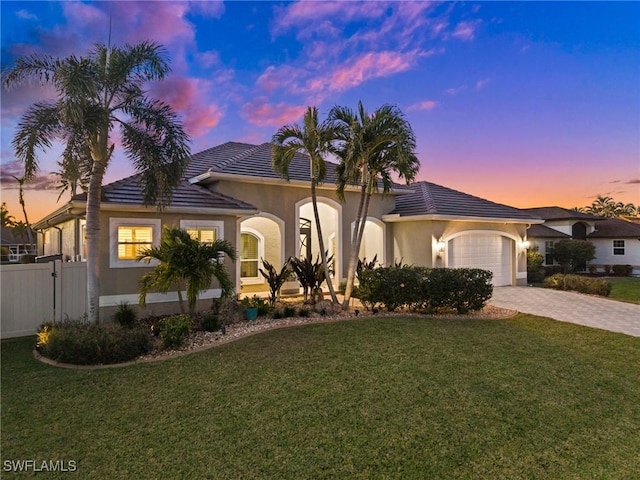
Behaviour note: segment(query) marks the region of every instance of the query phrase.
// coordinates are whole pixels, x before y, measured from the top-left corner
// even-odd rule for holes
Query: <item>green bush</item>
[[[632,265],[627,265],[615,264],[617,265],[612,265],[612,270],[614,275],[617,276],[630,276],[632,273],[633,269]]]
[[[125,328],[116,323],[98,324],[89,324],[77,321],[66,320],[62,322],[44,324],[39,331],[37,348],[43,356],[60,362],[83,365],[112,364],[132,360],[148,352],[150,343],[150,333],[145,327]]]
[[[165,348],[172,348],[179,347],[183,342],[186,336],[191,332],[193,325],[192,319],[187,315],[175,315],[162,319],[160,322],[160,331],[159,335]]]
[[[439,310],[454,310],[461,313],[482,309],[494,291],[491,283],[492,273],[486,270],[474,269],[445,269],[441,268],[431,269],[422,267],[402,266],[394,266],[361,271],[359,291],[360,299],[366,308],[371,309],[381,306],[390,311],[403,308],[432,312]]]
[[[300,309],[298,312],[298,316],[306,318],[310,316],[310,312],[308,309],[304,308],[300,308]]]
[[[201,325],[202,330],[209,332],[213,332],[221,329],[222,324],[219,318],[215,313],[209,313],[202,316]]]
[[[137,315],[134,309],[126,302],[122,302],[118,305],[116,313],[113,315],[113,319],[119,324],[124,327],[128,328],[132,328],[135,324],[137,319]]]
[[[297,313],[297,311],[295,307],[291,306],[285,306],[283,309],[283,316],[284,318],[295,317]]]
[[[606,298],[610,294],[612,286],[608,280],[604,279],[593,278],[577,275],[570,275],[556,274],[546,278],[544,284],[548,287],[560,290],[567,290],[594,295],[605,296]]]
[[[544,256],[537,251],[533,250],[527,250],[527,281],[530,283],[540,283],[544,281],[545,274],[545,270],[543,266],[544,262]]]

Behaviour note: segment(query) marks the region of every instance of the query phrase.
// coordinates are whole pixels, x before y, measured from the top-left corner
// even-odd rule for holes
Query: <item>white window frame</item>
[[[261,262],[264,257],[264,246],[265,240],[263,235],[257,230],[253,228],[249,227],[241,227],[241,234],[249,234],[253,235],[258,238],[258,269],[259,269]],[[242,284],[250,285],[251,284],[262,284],[265,280],[262,276],[258,270],[256,277],[240,277]],[[241,243],[239,246],[239,252],[241,255]],[[240,266],[243,259],[240,256]],[[240,272],[242,271],[240,268]]]
[[[612,254],[616,256],[624,256],[626,253],[625,245],[625,241],[622,239],[617,239],[612,241]],[[616,253],[616,250],[622,250],[622,253]],[[618,242],[622,244],[617,246],[616,246],[616,242]]]
[[[118,258],[118,227],[125,226],[152,227],[152,246],[159,246],[161,234],[161,219],[139,218],[109,218],[109,237],[110,259],[110,268],[141,268],[158,265],[157,260],[151,260],[151,262],[131,260],[122,260]]]
[[[200,220],[180,220],[180,229],[186,230],[190,229],[209,230],[216,230],[216,239],[220,240],[224,239],[224,221]]]

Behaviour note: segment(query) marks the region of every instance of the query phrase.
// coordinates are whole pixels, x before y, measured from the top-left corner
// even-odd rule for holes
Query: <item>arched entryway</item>
[[[342,237],[340,228],[341,222],[341,204],[327,198],[318,198],[318,210],[325,249],[333,259],[332,263],[334,274],[334,279],[341,278],[341,251]],[[300,200],[296,205],[296,235],[297,243],[295,251],[295,255],[300,258],[306,258],[310,256],[313,260],[320,257],[320,249],[316,223],[311,198]]]
[[[284,222],[277,217],[266,213],[261,214],[243,219],[240,223],[240,239],[238,251],[239,261],[239,276],[242,286],[266,286],[265,280],[259,272],[263,259],[280,269],[284,262]],[[252,287],[251,291],[258,291],[259,287]]]
[[[376,258],[378,263],[382,265],[386,264],[385,251],[385,226],[383,222],[375,218],[369,217],[366,222],[360,249],[359,254],[359,258],[362,260],[366,259],[369,262]],[[352,236],[355,225],[355,221],[351,226]]]

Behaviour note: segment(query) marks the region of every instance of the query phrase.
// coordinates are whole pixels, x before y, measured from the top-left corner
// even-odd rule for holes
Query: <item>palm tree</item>
[[[233,291],[233,284],[230,276],[223,263],[218,261],[221,254],[227,254],[231,260],[235,261],[237,255],[232,245],[227,240],[218,240],[205,243],[191,237],[186,230],[175,227],[165,227],[159,246],[143,249],[138,254],[138,261],[145,261],[149,263],[154,259],[160,262],[152,271],[142,276],[140,280],[139,301],[142,306],[146,306],[146,295],[150,290],[155,289],[163,293],[167,293],[174,286],[178,294],[181,312],[185,314],[184,301],[182,295],[182,290],[185,286],[189,313],[193,315],[198,295],[203,291],[209,288],[214,277],[219,281],[222,291],[222,296],[229,296]]]
[[[30,223],[28,219],[24,197],[24,186],[26,179],[25,177],[20,177],[12,176],[18,182],[19,186],[19,202],[22,208],[25,220],[26,230],[26,234],[30,245],[34,245],[31,227]]]
[[[296,153],[303,153],[309,155],[310,169],[311,194],[315,221],[323,270],[329,272],[327,261],[327,253],[325,249],[317,203],[316,185],[324,181],[326,170],[325,156],[332,151],[332,143],[336,138],[336,130],[330,125],[325,122],[320,124],[318,120],[318,111],[316,107],[308,107],[304,117],[302,127],[297,124],[283,126],[274,134],[273,139],[272,165],[275,171],[281,174],[284,178],[288,179],[289,166]],[[338,300],[331,279],[327,275],[327,285],[333,302],[338,305]]]
[[[71,56],[60,58],[36,54],[19,59],[6,76],[6,86],[10,87],[28,80],[37,80],[53,86],[57,92],[57,101],[35,103],[23,116],[13,140],[16,157],[24,163],[24,178],[29,181],[38,170],[37,149],[49,149],[55,139],[66,143],[62,163],[66,179],[70,177],[69,172],[76,167],[89,179],[86,208],[87,274],[88,319],[93,322],[99,322],[99,217],[103,177],[116,146],[110,136],[115,126],[119,127],[123,148],[142,178],[141,185],[146,204],[166,205],[170,199],[172,190],[180,181],[189,159],[188,138],[176,116],[169,106],[158,100],[148,98],[143,89],[145,82],[163,79],[170,71],[164,48],[154,43],[142,42],[120,48],[98,44],[84,57]]]
[[[373,193],[378,191],[380,182],[385,194],[393,187],[392,173],[406,180],[407,184],[414,180],[419,168],[419,162],[414,152],[416,145],[415,136],[411,126],[397,107],[390,105],[383,105],[372,114],[366,112],[361,101],[356,112],[346,107],[335,106],[329,113],[328,122],[339,132],[340,144],[337,153],[341,161],[338,167],[338,195],[343,201],[345,189],[348,185],[359,185],[361,194],[353,232],[343,307],[347,308],[352,293],[362,240],[367,219],[370,200]]]
[[[13,216],[9,214],[7,207],[6,202],[2,202],[1,206],[0,207],[0,216],[1,226],[4,227],[10,227],[14,225],[16,221],[14,216],[13,218]]]
[[[622,202],[616,202],[612,197],[599,195],[592,203],[591,205],[577,210],[587,213],[598,216],[609,218],[624,216],[635,216],[639,209],[634,204],[630,203],[625,204]]]
[[[57,163],[61,170],[51,173],[59,178],[56,187],[60,192],[57,199],[58,202],[63,194],[68,191],[72,199],[75,196],[79,187],[86,193],[89,179],[87,174],[91,172],[87,167],[83,167],[80,158],[77,162],[69,159],[64,159]],[[88,154],[84,155],[85,160],[92,157]]]

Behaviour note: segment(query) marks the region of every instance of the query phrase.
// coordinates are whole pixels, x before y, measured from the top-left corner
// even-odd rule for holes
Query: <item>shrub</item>
[[[578,275],[570,275],[557,274],[546,278],[544,284],[548,287],[561,290],[569,290],[589,294],[608,297],[611,291],[611,283],[605,279],[591,278]]]
[[[128,361],[146,353],[149,349],[150,339],[149,331],[144,327],[125,328],[116,323],[98,324],[89,324],[76,321],[66,320],[62,322],[44,324],[38,334],[38,343],[37,347],[43,356],[65,363],[85,365],[110,364]]]
[[[18,263],[23,264],[29,264],[36,263],[36,255],[30,254],[23,254],[19,259]]]
[[[610,275],[612,270],[612,266],[610,265],[604,265],[604,271],[606,276]]]
[[[371,309],[381,306],[390,311],[400,308],[404,308],[434,311],[445,309],[465,313],[483,308],[493,291],[491,283],[492,273],[486,270],[474,269],[430,269],[422,267],[394,266],[362,271],[359,290],[361,301],[366,308]]]
[[[633,268],[631,265],[625,265],[617,264],[612,266],[612,270],[614,275],[617,276],[629,276],[632,274]]]
[[[245,308],[258,308],[258,315],[262,316],[267,314],[271,311],[271,307],[270,302],[266,299],[255,295],[251,297],[244,297],[241,301],[242,306]]]
[[[116,313],[113,315],[113,319],[119,324],[124,327],[128,328],[132,328],[135,324],[137,319],[137,315],[134,309],[126,302],[122,302],[118,305]]]
[[[165,348],[172,348],[179,347],[192,329],[193,325],[192,319],[187,315],[175,315],[162,319],[160,322],[160,331],[159,335]]]
[[[592,275],[597,273],[597,266],[592,264],[588,266],[588,270],[591,275],[592,273]]]
[[[283,316],[284,318],[295,317],[297,313],[296,308],[292,306],[285,306],[283,309]]]
[[[221,322],[219,318],[215,313],[209,313],[202,316],[201,326],[202,330],[209,332],[213,332],[221,329]]]
[[[309,310],[305,308],[301,308],[298,312],[298,316],[300,317],[304,317],[305,318],[310,316],[310,312]]]
[[[534,250],[527,250],[527,281],[530,283],[540,283],[544,281],[545,271],[543,266],[544,260],[544,256],[540,253]]]

